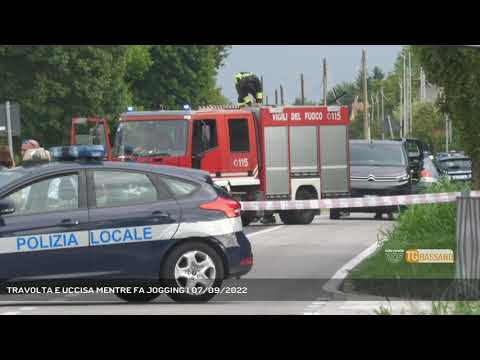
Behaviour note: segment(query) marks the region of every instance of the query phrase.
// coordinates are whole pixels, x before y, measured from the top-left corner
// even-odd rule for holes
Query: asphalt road
[[[334,221],[324,216],[318,216],[311,225],[283,225],[279,220],[277,225],[254,224],[244,229],[252,243],[255,264],[251,272],[242,280],[228,282],[232,286],[241,285],[252,287],[253,297],[248,298],[232,295],[226,299],[217,297],[205,304],[175,304],[164,294],[149,304],[136,304],[126,303],[118,299],[113,295],[86,295],[44,296],[44,300],[36,300],[26,297],[14,302],[10,301],[11,297],[4,295],[0,297],[0,315],[37,314],[164,314],[172,315],[191,314],[304,314],[308,308],[329,299],[332,296],[321,289],[321,285],[333,276],[337,270],[375,242],[380,229],[392,226],[393,222],[386,220],[373,220],[373,214],[356,214],[348,218]],[[308,282],[312,284],[307,292]]]

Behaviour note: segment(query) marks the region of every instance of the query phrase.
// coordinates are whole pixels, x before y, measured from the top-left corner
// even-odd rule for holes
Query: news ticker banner
[[[470,300],[480,301],[480,280],[431,279],[287,279],[241,279],[226,282],[218,288],[209,288],[208,292],[216,294],[210,302],[286,301],[333,301],[342,300],[371,301],[373,296],[393,299],[438,301],[447,300],[457,301]],[[152,294],[159,295],[154,301],[161,303],[168,303],[172,301],[166,296],[170,293],[184,293],[177,288],[155,285],[148,286],[136,285],[96,285],[62,284],[48,285],[44,284],[28,285],[10,284],[2,287],[0,295],[0,304],[8,302],[58,302],[86,304],[100,302],[124,302],[115,295],[129,294],[142,296]],[[333,293],[323,288],[330,281],[338,282],[340,293]]]
[[[241,202],[242,210],[247,211],[278,210],[330,209],[375,207],[380,206],[395,206],[421,204],[446,203],[455,202],[457,198],[463,195],[461,192],[452,192],[450,193],[437,193],[391,196],[378,196],[355,198],[320,199],[310,200],[303,200],[253,201]],[[472,191],[468,194],[473,197],[480,197],[480,191]]]

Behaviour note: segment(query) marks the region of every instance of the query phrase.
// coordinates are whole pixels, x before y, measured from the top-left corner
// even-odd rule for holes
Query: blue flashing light
[[[133,112],[134,109],[133,106],[128,106],[127,109],[128,112]]]
[[[53,159],[58,161],[86,159],[99,160],[103,159],[105,155],[105,148],[101,145],[79,145],[77,146],[51,147],[50,151]]]
[[[190,105],[187,104],[183,106],[184,110],[188,111],[191,110]]]

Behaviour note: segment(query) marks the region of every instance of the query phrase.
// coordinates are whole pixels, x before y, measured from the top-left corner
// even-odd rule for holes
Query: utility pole
[[[369,137],[371,138],[372,127],[373,129],[373,135],[375,135],[375,130],[376,126],[375,121],[375,100],[373,95],[374,94],[370,95],[371,101],[371,107],[370,105],[371,110],[370,119],[369,130],[370,134]]]
[[[324,58],[323,61],[323,98],[324,106],[327,106],[327,88],[328,84],[327,79],[327,65],[326,58]]]
[[[364,130],[364,137],[367,141],[371,139],[370,135],[369,116],[368,101],[367,78],[368,75],[367,70],[366,55],[366,51],[364,48],[362,51],[362,60],[363,82],[363,88],[364,110],[364,122],[363,126]]]
[[[300,77],[301,83],[301,103],[303,106],[305,101],[304,92],[304,78],[302,73]]]
[[[283,87],[284,86],[280,85],[280,96],[281,104],[283,107],[284,103],[284,96]]]
[[[452,143],[453,141],[453,135],[452,124],[452,120],[449,116],[449,142]]]
[[[382,140],[385,139],[385,124],[384,107],[384,98],[383,83],[381,86],[381,116],[382,122],[381,120],[382,126]]]
[[[377,124],[380,125],[381,125],[380,107],[380,105],[379,94],[377,90],[376,96],[377,114],[376,113]],[[381,135],[383,132],[383,130],[381,129],[379,129]]]
[[[425,74],[422,66],[420,69],[420,101],[423,102],[426,100],[426,83]]]
[[[402,84],[403,90],[402,97],[403,95],[403,130],[402,128],[403,133],[402,137],[407,137],[407,128],[408,130],[407,123],[407,112],[406,103],[407,105],[406,96],[406,91],[407,87],[406,80],[406,58],[404,54],[402,52],[403,62],[403,80]]]
[[[275,91],[275,105],[278,105],[278,92],[276,88]]]
[[[403,85],[401,80],[399,84],[400,90],[400,107],[399,105],[400,113],[400,137],[403,138],[404,136],[404,126],[403,105],[402,98],[403,100]]]
[[[390,118],[390,116],[387,116],[388,123],[390,132],[390,136],[392,140],[394,137],[392,126]]]
[[[263,76],[261,76],[261,81],[262,93],[264,90],[264,85],[263,87],[264,81],[263,80]],[[264,99],[263,99],[262,102],[263,103],[265,102],[263,101],[267,99]]]
[[[14,155],[13,150],[12,129],[11,121],[10,102],[6,100],[6,108],[5,106],[6,112],[6,119],[8,142],[9,150],[12,162],[12,167],[16,167]]]
[[[445,137],[446,141],[445,150],[448,154],[449,150],[449,118],[448,114],[446,114],[445,119]]]
[[[412,69],[411,58],[411,54],[409,51],[408,55],[409,69],[409,118],[409,135],[411,138],[413,131],[413,112],[412,93]]]

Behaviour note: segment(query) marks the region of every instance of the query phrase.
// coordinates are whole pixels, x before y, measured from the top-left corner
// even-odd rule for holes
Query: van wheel
[[[204,243],[191,241],[178,246],[169,254],[162,268],[160,277],[162,281],[166,286],[167,294],[171,299],[177,302],[206,302],[215,296],[215,292],[216,288],[220,288],[224,278],[224,269],[222,260],[216,250]]]

